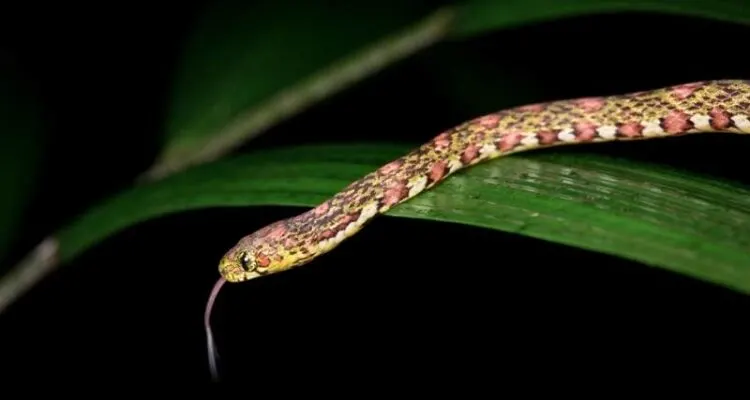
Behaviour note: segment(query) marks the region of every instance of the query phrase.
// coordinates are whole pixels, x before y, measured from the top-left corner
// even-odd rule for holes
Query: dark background
[[[634,361],[639,369],[667,362],[692,362],[698,353],[737,357],[746,354],[748,296],[636,263],[528,238],[452,224],[381,217],[339,249],[301,269],[238,286],[228,286],[220,295],[213,319],[223,378],[264,386],[283,378],[290,385],[308,377],[329,385],[360,380],[379,386],[423,372],[435,383],[468,374],[494,379],[508,378],[496,367],[503,366],[512,374],[534,376],[546,365],[554,375],[571,371],[573,362],[608,370]],[[0,318],[0,355],[4,380],[25,379],[99,381],[208,381],[202,314],[220,255],[240,237],[268,223],[303,210],[283,207],[251,207],[184,212],[137,225],[103,242],[41,283]],[[157,153],[168,80],[180,43],[201,4],[196,1],[171,8],[130,3],[110,4],[97,12],[110,18],[91,18],[91,6],[49,5],[41,15],[31,3],[5,14],[3,57],[21,64],[45,105],[45,119],[49,127],[42,177],[11,257],[16,260],[43,237],[99,201],[130,185],[134,177],[151,165]],[[445,128],[472,117],[470,106],[458,107],[428,81],[437,58],[472,56],[477,62],[508,67],[544,88],[550,99],[624,92],[704,79],[749,78],[745,62],[747,28],[685,17],[627,14],[574,18],[524,27],[445,44],[407,60],[280,125],[238,151],[313,142],[354,141],[395,141],[419,144]],[[750,183],[745,155],[750,149],[747,138],[708,134],[700,137],[553,150],[574,152],[595,151],[658,162]],[[352,133],[350,123],[374,112],[381,115]]]

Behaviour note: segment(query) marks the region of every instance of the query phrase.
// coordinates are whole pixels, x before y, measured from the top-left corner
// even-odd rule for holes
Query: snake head
[[[298,251],[298,244],[293,238],[297,237],[297,232],[292,231],[288,224],[284,220],[270,225],[254,233],[243,238],[221,258],[219,265],[219,273],[229,282],[242,282],[273,273],[280,272],[305,263],[307,259],[305,251]]]
[[[264,273],[265,269],[258,257],[248,248],[239,243],[225,254],[220,261],[219,266],[219,273],[229,282],[240,282],[245,281],[259,277]]]

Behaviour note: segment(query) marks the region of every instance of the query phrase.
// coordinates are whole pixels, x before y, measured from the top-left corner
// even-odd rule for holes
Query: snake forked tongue
[[[218,372],[217,365],[218,353],[215,346],[215,343],[210,325],[210,318],[213,306],[221,288],[227,281],[222,277],[215,284],[209,296],[204,314],[204,324],[207,342],[207,349],[210,372],[214,381],[218,381]]]

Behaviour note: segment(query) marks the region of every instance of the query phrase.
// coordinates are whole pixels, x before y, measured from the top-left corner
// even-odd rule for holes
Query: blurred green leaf
[[[575,156],[553,153],[527,153],[485,163],[453,176],[441,185],[390,211],[387,215],[452,222],[510,232],[627,258],[721,284],[750,294],[750,199],[750,188],[669,169],[601,156]],[[206,207],[276,205],[311,207],[321,202],[354,180],[408,151],[407,146],[365,145],[298,147],[251,154],[202,166],[153,184],[134,189],[92,211],[59,234],[61,262],[66,262],[108,236],[136,223],[169,213]]]
[[[391,63],[445,38],[449,33],[458,38],[523,24],[578,15],[619,11],[653,11],[706,17],[747,24],[748,12],[739,0],[717,2],[656,0],[625,2],[609,0],[580,0],[572,3],[549,0],[500,1],[473,0],[435,11],[425,4],[392,1],[323,8],[311,4],[272,2],[244,6],[225,2],[209,6],[188,42],[173,85],[172,101],[165,124],[166,138],[162,155],[145,177],[156,180],[191,165],[213,160],[278,122]],[[641,165],[599,158],[546,155],[517,156],[471,170],[390,213],[394,216],[431,219],[490,227],[618,255],[677,271],[748,292],[748,234],[738,227],[748,222],[747,189]],[[409,149],[381,146],[355,148],[357,161],[343,153],[326,160],[315,158],[324,153],[302,148],[253,155],[202,167],[155,184],[138,187],[97,208],[37,248],[20,267],[0,282],[0,306],[19,294],[13,282],[31,285],[60,261],[66,261],[118,230],[163,214],[204,207],[263,204],[312,206],[359,176]],[[693,218],[672,219],[676,206]],[[285,165],[277,164],[277,159],[295,160]],[[530,170],[539,170],[536,176],[523,175]],[[496,217],[484,219],[489,208]],[[246,180],[251,171],[257,179]],[[647,175],[651,184],[641,183]],[[483,210],[480,219],[475,210]]]
[[[25,206],[34,187],[36,174],[40,160],[42,124],[39,105],[25,79],[10,59],[0,59],[0,260],[4,258],[9,247],[12,243],[15,231],[21,221]]]
[[[482,33],[488,31],[513,27],[543,21],[583,15],[632,11],[633,12],[655,12],[708,18],[735,23],[750,24],[750,11],[745,0],[678,0],[578,0],[570,1],[548,0],[471,0],[462,4],[451,32],[451,36],[458,38]]]
[[[638,0],[626,2],[615,0],[586,0],[568,1],[546,0],[468,0],[455,6],[434,10],[429,2],[369,1],[350,6],[322,7],[318,4],[277,1],[249,5],[225,0],[209,7],[199,20],[188,42],[173,85],[174,90],[165,129],[166,140],[162,153],[143,178],[149,180],[158,179],[193,165],[214,160],[278,123],[378,70],[449,36],[461,38],[486,32],[541,21],[580,15],[621,11],[649,11],[698,16],[741,23],[750,22],[750,13],[742,0],[709,1],[699,0]]]
[[[166,127],[166,142],[161,156],[144,177],[157,179],[191,165],[212,160],[262,132],[270,126],[391,63],[441,38],[448,25],[451,13],[445,10],[434,11],[430,6],[419,2],[378,1],[338,3],[336,7],[323,7],[315,3],[277,1],[261,3],[244,4],[222,1],[209,8],[199,21],[185,47],[184,56],[176,76]]]

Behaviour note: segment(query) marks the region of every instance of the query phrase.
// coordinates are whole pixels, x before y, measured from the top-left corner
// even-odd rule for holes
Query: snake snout
[[[227,281],[232,282],[236,282],[241,280],[241,276],[244,272],[239,264],[228,259],[224,258],[219,264],[219,272]]]
[[[261,276],[257,271],[247,271],[240,263],[228,258],[223,258],[219,264],[219,271],[222,277],[224,277],[228,282],[235,283],[249,280]]]

